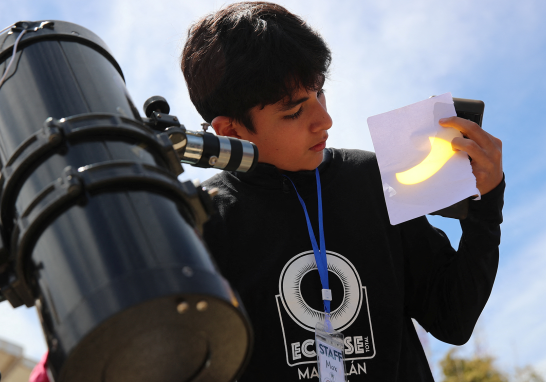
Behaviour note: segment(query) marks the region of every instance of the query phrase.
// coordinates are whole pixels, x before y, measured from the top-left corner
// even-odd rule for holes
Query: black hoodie
[[[345,364],[347,381],[433,381],[425,355],[413,325],[412,318],[439,340],[458,345],[468,341],[475,324],[489,297],[497,271],[502,215],[504,182],[470,206],[469,217],[461,222],[463,232],[458,252],[454,250],[445,234],[422,217],[394,226],[389,223],[375,154],[366,151],[327,149],[319,170],[321,175],[325,241],[327,253],[330,285],[333,295],[331,305],[333,325],[345,335]],[[303,210],[290,182],[273,165],[259,164],[254,172],[244,174],[223,172],[203,183],[208,187],[218,187],[220,191],[214,200],[218,213],[205,225],[205,239],[222,273],[239,293],[253,325],[255,338],[254,352],[247,368],[239,382],[311,380],[317,376],[313,327],[322,315],[321,287]],[[314,171],[285,172],[294,182],[307,207],[314,231],[318,233],[317,191]]]

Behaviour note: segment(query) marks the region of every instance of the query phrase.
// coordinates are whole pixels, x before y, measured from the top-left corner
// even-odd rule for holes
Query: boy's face
[[[259,150],[259,162],[268,163],[274,165],[279,169],[288,171],[313,170],[321,163],[328,136],[327,130],[332,126],[332,120],[326,109],[326,101],[323,91],[308,91],[304,89],[296,92],[293,96],[291,102],[287,103],[283,100],[263,108],[258,106],[251,109],[251,114],[256,133],[249,133],[243,125],[236,129],[241,138],[255,143]]]

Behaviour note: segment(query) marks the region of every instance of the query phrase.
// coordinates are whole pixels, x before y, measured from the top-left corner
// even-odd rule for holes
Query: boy
[[[205,239],[223,274],[239,292],[254,328],[255,344],[252,358],[240,381],[300,381],[317,377],[314,327],[324,316],[321,282],[310,243],[313,239],[298,194],[307,208],[310,223],[319,243],[319,214],[323,220],[330,287],[332,325],[345,335],[345,367],[347,381],[433,381],[432,375],[411,319],[415,319],[439,340],[459,345],[467,341],[491,291],[497,268],[503,190],[504,185],[501,161],[501,143],[474,123],[454,117],[440,123],[461,130],[469,139],[453,139],[452,148],[465,151],[473,158],[472,165],[482,199],[472,203],[468,218],[461,222],[463,233],[458,252],[453,249],[443,232],[431,226],[424,216],[392,227],[388,219],[375,154],[358,150],[325,149],[328,132],[332,125],[322,88],[331,58],[330,51],[320,36],[303,21],[279,5],[261,2],[231,4],[191,26],[183,52],[181,64],[192,101],[203,118],[212,125],[217,134],[253,141],[259,148],[260,163],[252,174],[222,173],[205,182],[206,186],[220,188],[215,203],[219,212],[206,226]],[[321,184],[323,214],[319,213],[318,180]]]

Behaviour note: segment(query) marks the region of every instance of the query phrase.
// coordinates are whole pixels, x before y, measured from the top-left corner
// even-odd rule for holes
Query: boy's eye
[[[282,117],[285,119],[296,119],[302,114],[303,110],[303,104],[296,113]],[[317,98],[324,94],[325,90],[326,89],[321,88],[321,89],[317,91]]]
[[[303,104],[296,113],[282,117],[285,119],[297,119],[301,114],[303,110]]]

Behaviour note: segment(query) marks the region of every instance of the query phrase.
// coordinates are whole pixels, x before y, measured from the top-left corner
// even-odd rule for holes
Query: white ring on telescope
[[[182,159],[192,164],[198,163],[202,156],[203,150],[203,138],[201,135],[186,131],[187,145]]]
[[[246,172],[252,165],[254,158],[254,150],[252,145],[249,141],[241,140],[243,151],[241,163],[237,170],[237,171]]]
[[[231,157],[231,144],[228,138],[221,136],[217,136],[217,137],[219,141],[220,148],[217,162],[216,163],[213,167],[219,169],[224,169],[227,165],[228,164]]]

